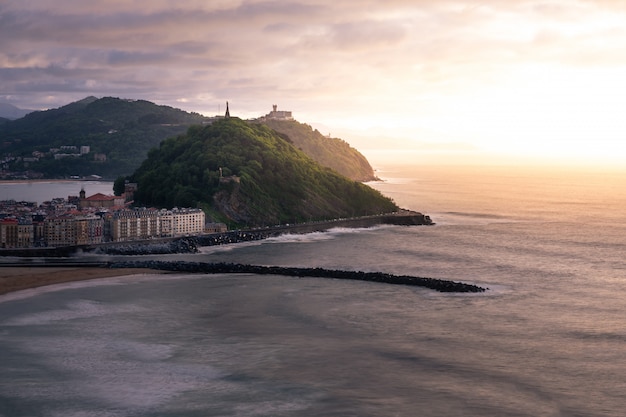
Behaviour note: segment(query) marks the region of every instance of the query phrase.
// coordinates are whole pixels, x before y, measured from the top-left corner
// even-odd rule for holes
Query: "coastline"
[[[52,256],[50,257],[68,256],[78,250],[91,251],[108,248],[120,250],[126,254],[134,254],[154,251],[154,245],[158,249],[157,253],[162,253],[162,246],[174,246],[163,253],[195,252],[196,246],[208,246],[262,239],[287,233],[303,233],[322,232],[334,227],[370,227],[380,224],[391,224],[408,226],[433,224],[428,216],[407,210],[402,210],[397,213],[301,224],[289,225],[253,230],[237,230],[221,233],[183,238],[143,241],[119,242],[80,247],[8,249],[0,251],[0,257],[9,256],[25,257]],[[101,278],[118,277],[139,274],[167,273],[167,271],[150,265],[125,266],[121,268],[110,268],[104,265],[56,265],[32,264],[20,265],[0,263],[0,295],[48,285]],[[352,277],[349,279],[362,279]]]
[[[318,232],[325,232],[334,228],[366,228],[381,225],[414,226],[429,226],[434,224],[428,215],[413,211],[402,209],[392,213],[310,222],[240,230],[231,230],[224,232],[204,234],[189,236],[154,238],[143,240],[132,240],[117,242],[105,242],[86,245],[69,246],[14,248],[0,249],[0,258],[9,256],[22,258],[45,257],[68,257],[78,252],[87,253],[98,253],[124,255],[182,253],[196,253],[197,247],[218,245],[260,240],[285,234],[304,234]]]
[[[15,266],[5,267],[3,266],[0,270],[0,295],[33,288],[56,284],[95,279],[126,276],[140,274],[161,274],[167,272],[144,268],[112,269],[112,268],[92,266],[74,266],[62,267],[58,266],[52,267]]]
[[[73,179],[11,179],[9,180],[0,180],[0,184],[16,184],[39,183],[60,183],[81,182],[112,182],[109,180],[95,180]]]

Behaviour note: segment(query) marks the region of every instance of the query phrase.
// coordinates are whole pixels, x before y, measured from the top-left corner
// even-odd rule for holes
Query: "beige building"
[[[183,209],[175,208],[171,210],[162,210],[159,212],[161,225],[161,236],[168,237],[175,237],[200,234],[204,232],[205,226],[205,213],[200,209],[195,209],[185,208]]]
[[[108,238],[115,242],[135,240],[141,240],[159,237],[175,237],[201,234],[205,232],[205,213],[199,209],[186,209],[158,210],[150,208],[140,208],[138,209],[127,209],[116,211],[107,217]]]
[[[75,245],[76,243],[76,230],[74,226],[74,217],[70,215],[58,215],[60,216],[48,217],[44,223],[44,230],[46,245],[53,247],[57,247]]]
[[[144,209],[122,210],[113,213],[108,220],[110,224],[111,241],[122,241],[146,239],[160,236],[160,225],[159,212],[155,209]]]
[[[90,214],[90,215],[77,216],[75,219],[76,237],[76,245],[87,245],[101,243],[103,240],[104,221],[98,216]]]
[[[10,218],[7,218],[0,220],[0,248],[27,248],[32,246],[34,241],[34,231],[32,222]]]
[[[101,243],[103,239],[103,221],[100,217],[93,215],[85,215],[63,214],[63,215],[46,218],[44,222],[44,234],[47,245],[53,247],[85,245]]]

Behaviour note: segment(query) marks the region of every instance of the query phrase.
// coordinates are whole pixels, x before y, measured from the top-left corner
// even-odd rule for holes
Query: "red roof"
[[[86,198],[85,200],[94,201],[108,201],[113,200],[117,198],[121,198],[122,197],[118,197],[109,195],[105,195],[101,193],[98,193]]]

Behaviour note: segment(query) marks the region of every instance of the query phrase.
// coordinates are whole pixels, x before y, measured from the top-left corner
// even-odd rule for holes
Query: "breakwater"
[[[124,262],[116,262],[107,264],[111,268],[144,268],[189,273],[219,274],[246,273],[261,275],[279,275],[295,277],[311,277],[355,280],[400,285],[416,286],[428,288],[441,292],[476,293],[484,292],[488,289],[476,285],[448,280],[402,275],[395,275],[379,272],[371,272],[336,270],[320,268],[286,267],[250,265],[244,264],[222,263],[185,262],[179,261],[128,261]]]
[[[366,228],[383,224],[408,226],[425,225],[433,225],[430,217],[421,213],[405,210],[401,210],[394,213],[324,221],[319,221],[242,230],[235,230],[219,233],[172,238],[166,238],[120,242],[111,242],[87,245],[56,247],[0,249],[0,256],[27,257],[69,257],[79,252],[118,255],[138,255],[184,253],[194,253],[198,251],[197,247],[228,244],[258,240],[279,236],[285,234],[301,234],[327,231],[334,228]]]

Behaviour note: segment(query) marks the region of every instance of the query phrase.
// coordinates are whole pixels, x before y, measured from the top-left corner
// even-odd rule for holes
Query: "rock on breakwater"
[[[146,268],[179,272],[214,274],[237,273],[250,273],[262,275],[278,275],[298,277],[313,277],[356,280],[401,285],[418,286],[427,288],[442,292],[477,293],[486,291],[488,289],[476,285],[448,280],[400,275],[394,275],[381,272],[371,272],[336,270],[320,268],[286,267],[253,265],[229,263],[215,263],[168,261],[127,261],[123,262],[114,262],[107,265],[111,268]]]

